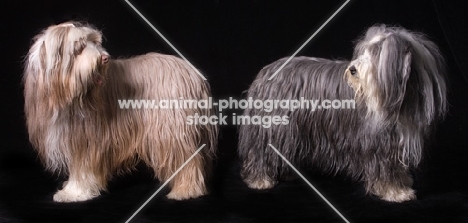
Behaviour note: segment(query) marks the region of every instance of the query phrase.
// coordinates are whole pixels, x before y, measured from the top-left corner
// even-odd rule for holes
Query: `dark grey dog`
[[[288,124],[273,125],[269,128],[259,125],[241,125],[239,131],[239,154],[242,161],[241,175],[249,187],[257,189],[271,188],[280,180],[289,178],[293,174],[288,166],[269,145],[273,146],[294,165],[309,167],[314,166],[330,173],[344,172],[353,178],[365,182],[366,191],[388,201],[400,202],[417,198],[411,188],[412,180],[409,169],[417,166],[421,159],[425,142],[434,128],[434,122],[443,118],[447,110],[447,89],[443,59],[436,45],[421,34],[397,27],[388,27],[381,25],[369,28],[366,33],[357,43],[352,61],[335,61],[319,58],[299,57],[293,58],[273,79],[267,80],[285,63],[286,59],[281,59],[263,68],[249,88],[247,97],[259,100],[297,100],[301,97],[321,101],[335,102],[334,100],[354,100],[355,108],[334,108],[316,110],[300,108],[294,110],[278,108],[270,112],[260,109],[249,108],[244,111],[244,116],[286,116],[290,119]]]

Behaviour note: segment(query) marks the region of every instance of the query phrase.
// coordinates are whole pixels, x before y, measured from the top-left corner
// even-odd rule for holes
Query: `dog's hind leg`
[[[241,168],[241,176],[246,184],[247,184],[249,188],[256,189],[269,189],[274,187],[278,183],[277,179],[277,174],[275,168],[271,165],[270,160],[266,160],[268,156],[259,154],[255,155],[251,149],[248,153],[247,158],[243,160]]]
[[[192,198],[196,198],[207,194],[208,192],[206,184],[207,178],[209,177],[209,173],[211,169],[211,159],[206,159],[202,156],[203,152],[196,155],[184,166],[180,170],[174,177],[170,183],[172,188],[169,194],[167,194],[167,198],[177,200],[183,200]],[[162,171],[168,173],[161,179],[166,180],[170,177],[169,172],[171,176],[175,172],[175,168],[170,171]],[[181,167],[183,162],[177,162],[177,168]]]

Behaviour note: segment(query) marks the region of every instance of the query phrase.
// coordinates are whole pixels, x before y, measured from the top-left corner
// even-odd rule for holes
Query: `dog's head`
[[[436,45],[421,34],[411,32],[401,28],[381,26],[372,26],[368,29],[365,36],[360,39],[356,46],[353,59],[345,73],[348,83],[355,91],[357,100],[366,104],[368,113],[379,121],[393,122],[397,121],[410,123],[419,121],[428,126],[435,118],[445,115],[447,109],[446,94],[447,90],[443,59]]]
[[[34,38],[34,42],[27,55],[24,76],[26,89],[28,84],[34,84],[34,91],[41,92],[48,98],[49,102],[57,104],[61,106],[68,104],[75,98],[84,96],[92,88],[103,84],[105,70],[109,61],[109,55],[101,45],[102,41],[102,33],[90,26],[74,22],[68,22],[57,25],[50,26]]]

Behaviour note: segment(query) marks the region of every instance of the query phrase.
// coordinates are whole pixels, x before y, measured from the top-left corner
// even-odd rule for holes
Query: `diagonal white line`
[[[125,1],[141,18],[158,34],[174,51],[186,62],[192,67],[203,80],[207,80],[199,71],[199,70],[192,65],[171,43],[166,37],[159,32],[159,30],[154,27],[139,10],[134,7],[128,0],[125,0]]]
[[[149,202],[168,184],[181,170],[183,168],[193,159],[195,155],[196,155],[204,148],[206,144],[203,144],[198,150],[181,165],[172,175],[169,179],[167,179],[165,183],[159,187],[157,191],[146,200],[138,209],[125,223],[127,223],[131,221]]]
[[[340,8],[335,11],[319,28],[319,29],[310,36],[294,53],[293,55],[288,58],[286,62],[284,62],[282,66],[270,77],[267,79],[270,80],[276,76],[284,67],[284,66],[288,64],[292,58],[296,56],[299,51],[302,50],[303,47],[309,43],[309,41],[315,37],[336,15],[337,14],[343,9],[350,0],[347,0],[346,2],[342,4]]]
[[[327,203],[346,223],[351,223],[332,205],[312,184],[293,166],[273,145],[271,145],[271,144],[267,144],[288,164],[306,183]]]

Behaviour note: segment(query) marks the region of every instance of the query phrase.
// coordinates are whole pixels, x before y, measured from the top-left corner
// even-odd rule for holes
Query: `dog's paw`
[[[81,194],[71,193],[69,191],[63,190],[59,190],[55,195],[54,193],[53,200],[56,202],[74,202],[85,201],[90,199],[94,197],[95,196],[90,196],[85,194]]]
[[[197,187],[198,189],[193,188],[195,187],[186,187],[184,188],[180,187],[174,188],[165,196],[169,199],[178,200],[184,200],[188,199],[197,198],[201,196],[205,195],[208,193],[204,186],[200,186],[202,187]]]
[[[261,190],[264,189],[269,189],[274,187],[278,182],[267,177],[259,179],[253,179],[247,178],[249,179],[244,179],[244,181],[247,185],[249,188]]]
[[[195,198],[197,198],[206,194],[202,193],[191,193],[175,191],[171,191],[170,193],[165,196],[169,199],[178,200],[185,200]]]
[[[413,189],[409,188],[388,188],[387,190],[378,195],[381,199],[386,201],[393,202],[402,202],[416,199],[415,191]]]
[[[89,200],[95,197],[99,196],[99,192],[94,193],[88,192],[79,188],[69,186],[71,185],[67,183],[63,189],[58,191],[54,194],[53,199],[56,202],[76,202]]]

